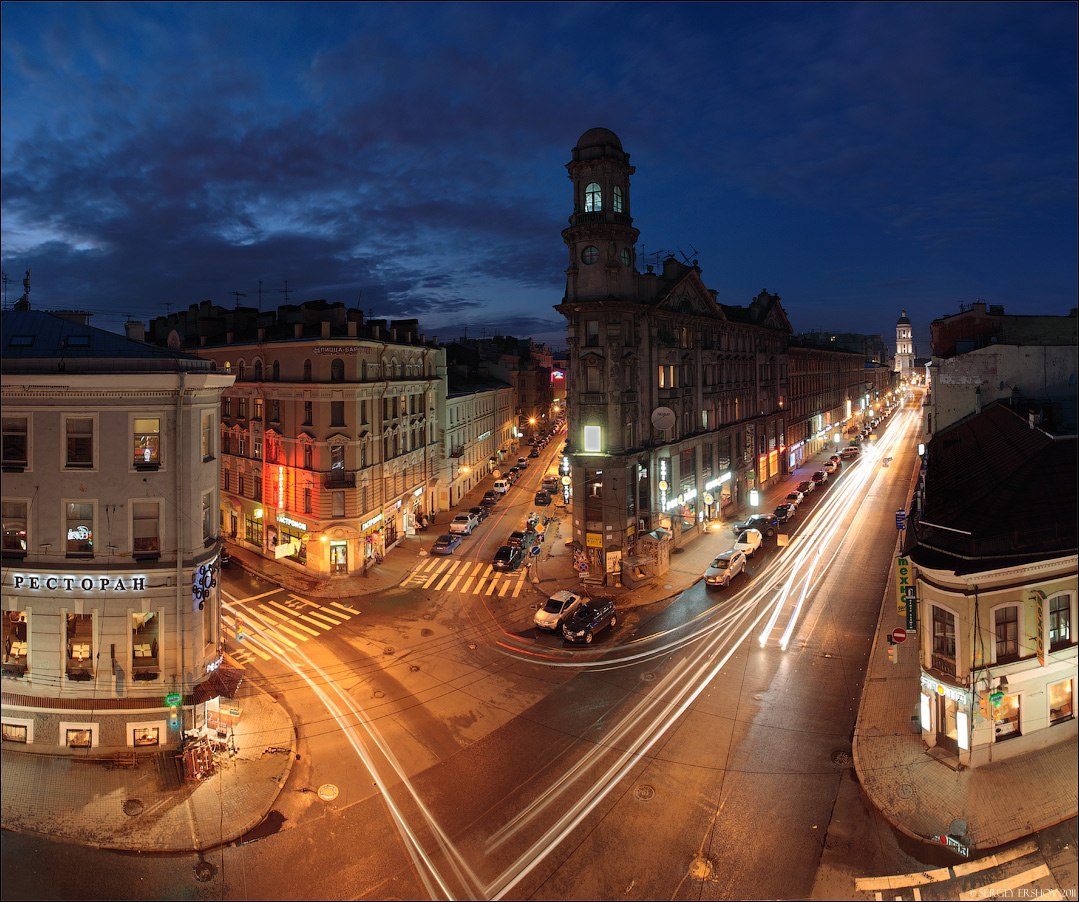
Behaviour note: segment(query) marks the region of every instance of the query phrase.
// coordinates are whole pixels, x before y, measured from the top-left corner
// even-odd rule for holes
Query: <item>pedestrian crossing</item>
[[[516,572],[495,571],[492,563],[432,557],[418,565],[401,583],[401,587],[419,587],[465,594],[517,598],[526,584],[527,568],[523,566]]]
[[[228,608],[233,615],[230,632],[235,640],[235,651],[229,653],[241,664],[260,658],[267,661],[316,637],[360,614],[360,610],[340,601],[327,601],[319,603],[291,593],[282,597],[279,592],[276,591],[238,600]]]

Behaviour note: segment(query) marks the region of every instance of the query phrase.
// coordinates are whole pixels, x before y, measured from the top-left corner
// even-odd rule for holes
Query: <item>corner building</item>
[[[87,325],[85,314],[56,315],[23,309],[3,313],[3,540],[2,544],[3,744],[48,753],[120,748],[178,747],[182,730],[200,727],[209,704],[236,688],[221,681],[237,675],[222,653],[217,572],[220,543],[218,524],[218,412],[221,396],[234,377],[213,371],[210,361],[136,342]]]
[[[733,515],[754,490],[773,483],[787,470],[784,406],[787,392],[786,344],[792,329],[777,297],[763,291],[747,308],[718,304],[717,292],[704,286],[699,266],[666,258],[660,272],[636,270],[636,242],[639,234],[632,221],[630,177],[636,172],[616,135],[605,128],[594,128],[581,135],[567,168],[573,188],[572,214],[562,236],[569,253],[565,298],[556,308],[568,322],[569,369],[566,389],[569,429],[566,468],[571,478],[573,534],[578,568],[586,582],[616,584],[638,553],[640,537],[655,530],[676,547],[701,535],[710,521]]]

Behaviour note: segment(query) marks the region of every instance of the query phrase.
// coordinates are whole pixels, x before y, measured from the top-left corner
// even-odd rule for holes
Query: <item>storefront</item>
[[[360,523],[360,541],[362,560],[362,566],[365,570],[383,556],[385,552],[382,525],[385,517],[381,512]]]
[[[958,756],[961,750],[966,751],[970,749],[970,703],[966,690],[942,681],[923,671],[921,675],[921,726],[929,744],[950,754]]]
[[[310,528],[308,524],[278,512],[276,516],[277,534],[274,552],[277,559],[286,558],[307,567],[307,548],[310,535]]]

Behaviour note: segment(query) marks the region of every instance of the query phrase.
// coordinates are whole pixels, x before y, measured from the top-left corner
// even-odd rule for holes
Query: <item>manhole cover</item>
[[[689,875],[694,879],[703,880],[707,879],[711,876],[713,868],[712,862],[706,858],[698,857],[691,862],[689,869]]]
[[[897,795],[903,799],[910,799],[914,793],[913,786],[908,783],[902,783],[897,789]]]
[[[645,682],[652,682],[655,678],[655,672],[645,672],[641,674],[640,679]]]
[[[385,695],[384,691],[380,690],[375,690],[372,694],[374,698],[382,699]]]
[[[323,784],[318,788],[317,793],[320,798],[325,801],[332,801],[338,796],[339,790],[337,786],[333,784]]]
[[[409,670],[414,673],[419,672],[420,668],[418,665],[410,665]]]
[[[673,588],[673,584],[665,584],[663,588],[668,590]]]
[[[635,790],[635,795],[638,800],[645,801],[651,800],[655,795],[655,788],[647,784],[641,784]]]
[[[469,642],[467,645],[468,649],[473,650],[477,649],[477,643],[473,642]]]
[[[208,882],[214,878],[216,871],[215,866],[204,860],[200,860],[194,867],[194,875],[196,879],[201,882]]]
[[[392,647],[385,647],[383,653],[385,655],[392,655],[395,653],[395,649]]]
[[[144,811],[144,803],[138,799],[129,799],[124,801],[122,806],[124,813],[130,816],[136,816],[140,814]]]
[[[837,750],[831,754],[831,762],[838,767],[848,767],[851,762],[851,754],[844,750]]]

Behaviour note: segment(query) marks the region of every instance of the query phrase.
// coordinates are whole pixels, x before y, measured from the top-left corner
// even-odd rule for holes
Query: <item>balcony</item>
[[[323,487],[329,489],[355,488],[356,482],[356,471],[351,471],[340,469],[336,469],[323,473]]]

